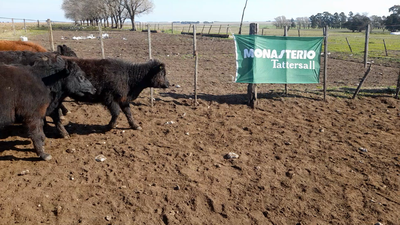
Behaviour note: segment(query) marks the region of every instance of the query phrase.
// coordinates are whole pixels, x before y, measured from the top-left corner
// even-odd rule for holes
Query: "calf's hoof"
[[[68,139],[70,138],[69,133],[65,133],[61,132],[60,134],[61,138]]]
[[[109,131],[117,127],[116,126],[115,124],[109,124],[106,126],[106,130]]]
[[[138,126],[133,127],[134,130],[142,130],[142,127],[137,125]]]
[[[43,160],[48,161],[52,159],[52,156],[50,154],[44,153],[42,153],[38,156]]]

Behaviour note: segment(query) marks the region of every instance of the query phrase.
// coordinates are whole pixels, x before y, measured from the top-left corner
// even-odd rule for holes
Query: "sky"
[[[354,14],[358,13],[369,16],[375,15],[382,16],[386,16],[390,15],[388,9],[393,6],[400,4],[399,0],[380,0],[374,4],[368,3],[364,0],[279,0],[248,0],[247,6],[244,17],[244,21],[254,22],[263,21],[274,21],[275,17],[284,16],[288,19],[300,17],[309,17],[326,11],[333,14],[343,12],[347,15],[351,10]],[[139,22],[161,22],[184,21],[207,21],[238,22],[241,20],[242,12],[246,1],[243,0],[152,0],[155,7],[153,11],[146,15],[142,15],[135,19]],[[64,17],[64,12],[61,8],[63,0],[0,0],[0,21],[10,21],[7,18],[41,20],[51,19],[53,21],[71,21]]]

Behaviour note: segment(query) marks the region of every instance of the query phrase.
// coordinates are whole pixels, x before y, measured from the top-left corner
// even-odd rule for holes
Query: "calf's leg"
[[[51,119],[52,118],[58,132],[62,138],[69,138],[69,134],[63,125],[62,122],[61,117],[60,119],[59,109],[55,109],[50,115]]]
[[[106,105],[108,109],[109,110],[112,117],[108,125],[108,129],[110,130],[116,127],[116,122],[121,110],[119,106],[116,102],[113,101]]]
[[[60,108],[62,112],[62,113],[64,116],[69,113],[71,112],[62,104],[60,104]]]
[[[60,107],[58,111],[59,117],[61,121],[65,120],[65,117],[63,117],[69,113],[71,112],[62,104],[60,104]]]
[[[43,119],[36,119],[34,120],[30,120],[26,121],[26,125],[28,128],[29,135],[32,140],[35,149],[38,156],[42,159],[47,161],[53,158],[52,157],[51,155],[44,152],[44,145],[45,135],[43,131]]]
[[[122,102],[124,103],[120,103],[120,107],[124,113],[126,117],[131,128],[135,130],[142,130],[142,128],[134,121],[130,108],[129,102]]]

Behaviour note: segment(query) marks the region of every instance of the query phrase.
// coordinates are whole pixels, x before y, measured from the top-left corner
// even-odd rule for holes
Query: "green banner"
[[[234,35],[236,50],[236,56],[237,70],[235,82],[240,83],[283,83],[287,84],[292,83],[319,83],[320,63],[320,57],[323,37],[287,37],[271,36],[249,35]]]

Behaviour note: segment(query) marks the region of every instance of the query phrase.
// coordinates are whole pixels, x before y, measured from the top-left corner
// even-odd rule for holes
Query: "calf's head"
[[[58,45],[57,48],[57,53],[61,55],[73,57],[77,57],[77,54],[69,47],[65,45]]]
[[[156,60],[151,60],[150,62],[151,68],[148,75],[149,75],[150,81],[149,87],[158,88],[168,88],[170,84],[166,76],[166,73],[165,64],[160,62]]]
[[[66,61],[66,68],[65,72],[68,73],[65,79],[65,88],[68,93],[69,94],[73,95],[82,96],[89,94],[95,94],[96,90],[90,81],[86,78],[85,74],[75,62],[70,61]]]

